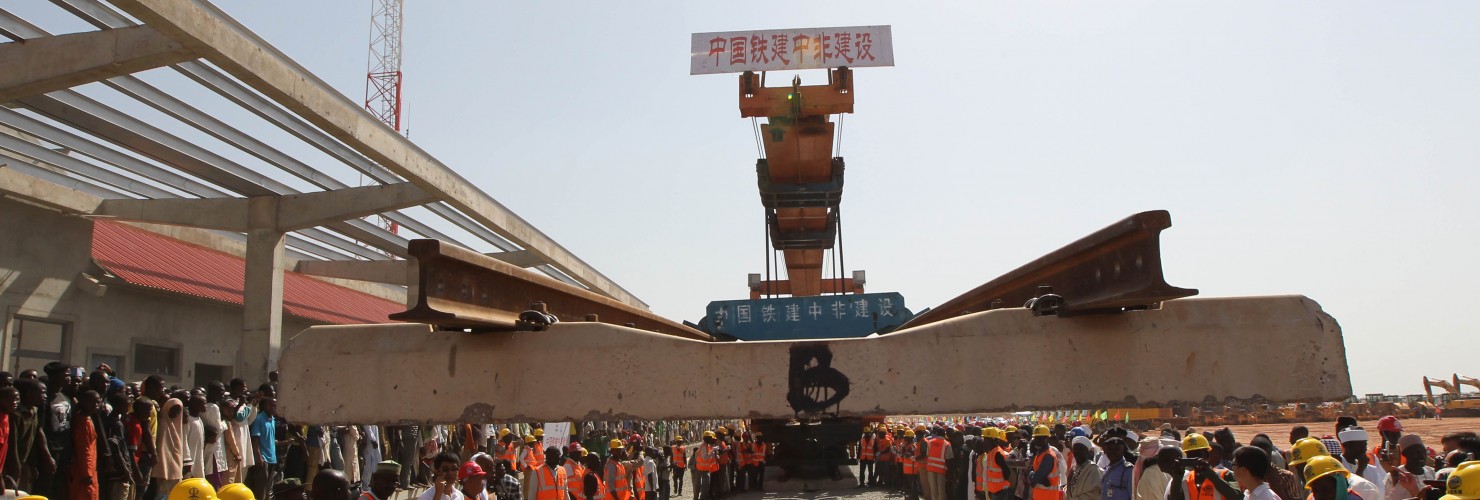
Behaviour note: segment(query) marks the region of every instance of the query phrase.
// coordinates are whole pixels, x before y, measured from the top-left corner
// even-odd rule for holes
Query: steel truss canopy
[[[287,254],[304,261],[389,261],[406,258],[409,238],[436,239],[469,248],[644,310],[647,305],[457,173],[208,2],[201,0],[50,0],[54,6],[97,30],[54,33],[0,6],[0,59],[0,162],[0,193],[89,215],[200,227],[223,231],[238,238],[260,221],[214,217],[200,209],[224,203],[233,207],[256,207],[254,200],[273,198],[274,229],[287,232]],[[35,194],[65,195],[70,190],[104,202],[83,207]],[[266,126],[249,131],[223,116],[244,116]],[[392,223],[388,228],[362,219],[375,213]],[[35,189],[32,181],[43,181],[65,189]],[[322,207],[317,211],[289,214],[301,206]]]

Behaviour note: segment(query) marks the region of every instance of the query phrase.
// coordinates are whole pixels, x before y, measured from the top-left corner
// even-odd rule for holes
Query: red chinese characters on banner
[[[848,32],[820,32],[815,34],[800,34],[789,37],[785,34],[773,34],[768,37],[756,34],[750,36],[718,37],[710,39],[708,55],[712,57],[717,66],[740,66],[748,64],[767,64],[778,62],[785,66],[804,66],[808,64],[830,64],[845,65],[865,61],[876,61],[876,56],[872,52],[874,36],[870,33]]]
[[[771,59],[768,47],[769,39],[758,35],[752,35],[750,38],[750,51],[752,63],[769,63]]]

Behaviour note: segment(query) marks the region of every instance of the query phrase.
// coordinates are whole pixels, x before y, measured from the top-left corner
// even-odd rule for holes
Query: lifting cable
[[[765,156],[761,131],[757,117],[751,117],[754,138],[757,150],[757,157],[764,160]]]

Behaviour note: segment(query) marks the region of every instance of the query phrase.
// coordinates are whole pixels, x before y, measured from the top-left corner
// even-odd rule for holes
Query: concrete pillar
[[[276,201],[274,197],[251,198],[249,209],[253,229],[247,231],[247,243],[244,288],[244,305],[243,326],[237,360],[236,376],[243,378],[251,387],[267,381],[267,373],[275,369],[282,345],[282,324],[283,278],[285,254],[285,233],[277,229],[275,223]]]

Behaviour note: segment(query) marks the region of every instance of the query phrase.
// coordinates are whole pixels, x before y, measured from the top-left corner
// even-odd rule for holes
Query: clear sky
[[[738,116],[734,75],[688,76],[687,53],[692,32],[892,24],[897,67],[856,70],[857,114],[847,117],[842,147],[849,169],[843,205],[848,268],[867,270],[869,291],[901,291],[913,310],[930,307],[1133,212],[1170,209],[1175,226],[1162,235],[1168,283],[1202,290],[1202,296],[1304,294],[1318,301],[1343,327],[1355,392],[1419,393],[1419,376],[1480,375],[1470,308],[1480,302],[1475,191],[1480,181],[1480,2],[789,2],[408,0],[405,15],[406,93],[410,138],[670,318],[698,320],[708,301],[746,297],[746,274],[763,270],[763,223],[754,177],[755,146],[748,121]],[[370,1],[217,0],[218,5],[353,99],[363,98]],[[86,30],[43,1],[26,1],[14,9],[56,31]],[[168,70],[144,75],[164,87],[193,91]],[[241,127],[271,137],[280,133],[242,113]],[[1273,344],[1225,354],[1233,359],[1256,358]],[[825,78],[814,71],[802,76],[810,84]]]

